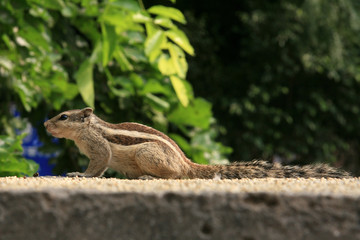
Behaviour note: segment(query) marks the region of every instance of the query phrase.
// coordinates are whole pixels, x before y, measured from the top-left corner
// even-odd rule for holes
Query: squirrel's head
[[[76,134],[80,129],[84,128],[86,124],[90,121],[90,118],[93,113],[93,108],[85,108],[80,110],[71,110],[63,112],[56,116],[46,121],[44,125],[49,133],[55,137],[60,138],[66,138],[74,140]]]

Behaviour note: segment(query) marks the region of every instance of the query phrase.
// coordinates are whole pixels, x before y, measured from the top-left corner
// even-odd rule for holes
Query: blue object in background
[[[16,130],[18,134],[27,133],[26,137],[23,140],[22,146],[23,148],[23,158],[30,159],[34,161],[39,164],[39,168],[38,172],[40,176],[53,175],[52,170],[56,164],[50,164],[49,162],[50,158],[56,157],[59,153],[51,153],[47,154],[43,153],[38,150],[39,147],[43,146],[43,144],[40,140],[36,129],[29,123],[23,131]],[[9,109],[14,117],[20,117],[20,113],[16,109],[15,105],[11,105],[13,106]],[[53,138],[55,143],[57,143],[58,139]]]
[[[46,154],[39,151],[38,148],[42,146],[43,144],[39,139],[39,137],[36,129],[29,124],[23,132],[27,132],[27,136],[23,139],[22,148],[23,146],[23,157],[33,160],[39,164],[39,169],[38,171],[40,176],[50,175],[54,175],[52,173],[52,169],[54,168],[55,164],[50,164],[49,162],[50,158],[56,157],[59,153],[50,153]],[[53,140],[56,142],[59,140],[55,139]]]

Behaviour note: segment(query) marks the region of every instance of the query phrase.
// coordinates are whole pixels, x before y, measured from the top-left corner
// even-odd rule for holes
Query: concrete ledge
[[[0,239],[143,239],[243,239],[247,240],[264,239],[360,239],[360,182],[358,178],[341,180],[329,179],[258,179],[228,180],[159,180],[149,181],[106,179],[50,178],[0,178]]]

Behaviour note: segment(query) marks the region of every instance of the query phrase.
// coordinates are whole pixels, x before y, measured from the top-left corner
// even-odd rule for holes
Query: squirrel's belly
[[[135,154],[136,146],[124,146],[116,144],[111,143],[112,156],[109,163],[108,164],[109,167],[114,170],[125,175],[126,177],[131,178],[137,178],[140,176],[144,175],[144,173],[137,164],[135,160]]]

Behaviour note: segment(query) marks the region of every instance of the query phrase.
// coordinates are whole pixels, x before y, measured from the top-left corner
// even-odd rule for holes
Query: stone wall
[[[323,185],[328,185],[335,189],[333,194],[322,194],[310,191],[306,191],[291,193],[291,189],[285,192],[277,191],[237,191],[236,186],[241,187],[244,181],[171,180],[153,181],[140,181],[97,179],[98,180],[53,178],[45,179],[49,182],[42,186],[34,179],[10,178],[11,182],[0,178],[0,240],[21,239],[127,239],[179,239],[183,240],[200,239],[242,239],[246,240],[273,239],[360,239],[360,200],[358,192],[354,191],[348,195],[336,190],[336,185],[327,184],[326,180],[322,180]],[[280,186],[282,181],[286,186],[286,179],[278,180],[259,181],[263,185],[269,184],[268,189],[274,188],[274,181]],[[354,179],[349,189],[359,186],[359,179]],[[344,189],[345,182],[337,180],[338,187]],[[315,180],[304,180],[306,185],[311,186]],[[197,184],[200,188],[209,187],[201,191],[195,191]],[[226,190],[226,184],[230,184],[233,191]],[[87,181],[91,181],[89,187],[83,187]],[[121,185],[124,185],[125,190],[121,190]],[[69,186],[63,185],[67,181]]]

